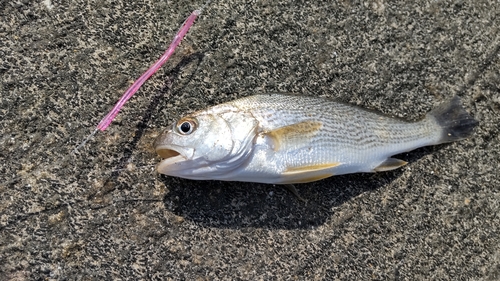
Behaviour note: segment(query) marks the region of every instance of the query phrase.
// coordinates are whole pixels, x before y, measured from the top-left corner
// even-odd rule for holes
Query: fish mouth
[[[181,155],[180,154],[178,151],[172,149],[164,148],[158,148],[160,149],[156,149],[157,154],[158,154],[161,158],[166,159],[177,156]]]
[[[155,148],[156,153],[163,159],[159,164],[158,169],[164,170],[172,166],[177,163],[183,162],[187,160],[191,159],[194,153],[194,149],[192,148],[181,147],[173,145],[160,145]]]

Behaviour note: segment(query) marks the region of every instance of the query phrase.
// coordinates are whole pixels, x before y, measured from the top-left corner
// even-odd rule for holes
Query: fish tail
[[[452,99],[430,111],[427,115],[433,117],[442,130],[442,134],[439,143],[451,142],[467,138],[472,134],[475,127],[480,123],[472,117],[463,107],[458,96],[454,96]]]

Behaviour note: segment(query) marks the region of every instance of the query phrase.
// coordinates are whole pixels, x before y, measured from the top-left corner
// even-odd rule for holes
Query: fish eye
[[[187,135],[191,134],[194,131],[196,127],[196,123],[192,120],[180,120],[177,124],[177,130],[180,134]]]

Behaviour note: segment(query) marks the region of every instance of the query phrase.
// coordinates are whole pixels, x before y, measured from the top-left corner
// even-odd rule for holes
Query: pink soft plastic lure
[[[126,91],[111,110],[99,123],[94,131],[81,143],[71,152],[74,153],[96,134],[98,130],[103,131],[109,126],[124,105],[153,74],[169,59],[186,34],[194,23],[196,19],[201,13],[205,6],[206,6],[212,1],[208,0],[201,8],[193,11],[185,21],[175,36],[169,47],[161,57],[126,90]]]
[[[129,87],[109,113],[101,120],[97,127],[98,130],[104,131],[110,124],[123,106],[137,91],[149,77],[150,77],[167,61],[174,52],[176,48],[180,43],[183,38],[193,24],[197,16],[202,12],[199,10],[194,10],[191,14],[186,20],[182,26],[179,30],[169,47],[161,57],[144,73]]]

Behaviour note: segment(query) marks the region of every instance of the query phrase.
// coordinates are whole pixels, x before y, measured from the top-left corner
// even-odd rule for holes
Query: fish
[[[422,147],[457,141],[471,136],[478,123],[462,106],[457,95],[430,111],[420,121],[408,121],[398,118],[393,118],[377,112],[352,105],[323,98],[286,94],[257,94],[214,106],[188,115],[173,123],[156,138],[154,145],[156,152],[162,159],[157,166],[157,171],[161,174],[195,180],[212,180],[253,182],[271,184],[291,184],[312,182],[333,176],[346,174],[389,171],[404,166],[407,162],[391,156]]]

